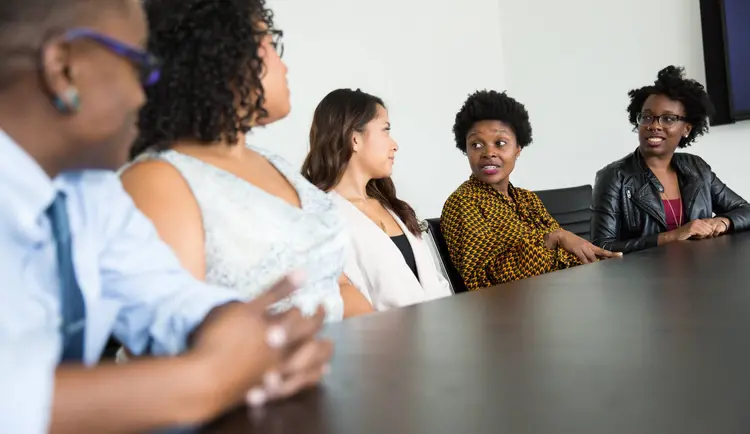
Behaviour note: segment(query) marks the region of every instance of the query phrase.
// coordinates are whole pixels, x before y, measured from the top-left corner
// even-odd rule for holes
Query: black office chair
[[[118,340],[111,336],[108,340],[103,351],[102,352],[101,359],[105,360],[115,360],[117,352],[122,345]]]
[[[590,240],[590,233],[592,185],[581,186],[559,189],[535,191],[549,212],[565,230],[572,232],[586,240]]]
[[[439,218],[426,219],[431,233],[434,239],[443,264],[454,292],[456,293],[466,292],[467,289],[460,274],[453,264],[449,252],[447,244],[442,234]]]

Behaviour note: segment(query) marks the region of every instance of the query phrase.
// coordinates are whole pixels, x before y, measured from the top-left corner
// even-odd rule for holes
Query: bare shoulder
[[[120,175],[121,180],[126,189],[137,189],[145,187],[152,190],[159,190],[169,188],[183,188],[189,192],[189,186],[177,169],[172,165],[165,161],[155,159],[151,159],[135,163],[123,171]]]
[[[167,162],[161,160],[153,159],[135,163],[123,171],[120,175],[124,189],[130,194],[138,207],[146,214],[153,218],[154,213],[161,213],[168,209],[170,213],[192,213],[199,216],[199,207],[187,182],[176,168]]]
[[[168,162],[153,159],[138,162],[124,170],[120,175],[123,186],[141,212],[153,223],[159,235],[173,250],[184,267],[195,277],[201,280],[205,279],[205,263],[202,213],[189,185],[178,170]]]

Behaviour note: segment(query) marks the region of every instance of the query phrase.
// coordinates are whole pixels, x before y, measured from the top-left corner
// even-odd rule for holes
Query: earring
[[[63,97],[56,96],[53,101],[54,106],[59,112],[64,113],[76,113],[80,108],[80,97],[79,92],[76,87],[72,86],[63,92]]]

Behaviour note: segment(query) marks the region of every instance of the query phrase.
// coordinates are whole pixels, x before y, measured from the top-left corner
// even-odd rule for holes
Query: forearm
[[[340,291],[344,306],[344,318],[347,318],[373,312],[374,310],[372,306],[365,296],[355,287],[350,283],[340,284]]]
[[[545,246],[550,250],[556,250],[559,245],[560,247],[560,242],[566,231],[561,229],[557,229],[547,234],[545,234],[544,238]]]
[[[200,423],[214,417],[233,404],[232,399],[214,390],[210,375],[197,360],[187,356],[177,358],[141,360],[122,365],[105,364],[92,368],[80,366],[61,366],[56,370],[51,427],[51,433],[109,432],[137,432],[171,426]]]
[[[723,215],[717,215],[715,218],[719,219],[723,224],[725,229],[725,233],[728,233],[732,231],[734,225],[732,219],[727,216]]]
[[[556,269],[557,259],[561,249],[558,246],[550,250],[545,246],[543,247],[534,242],[530,242],[517,249],[508,252],[495,258],[487,270],[490,285],[485,285],[485,287],[514,281],[540,275]]]
[[[711,192],[711,197],[712,205],[717,217],[727,218],[730,223],[730,227],[729,231],[736,232],[747,230],[750,226],[750,204],[720,180],[716,175],[712,173]]]
[[[663,232],[658,234],[657,243],[658,246],[660,246],[674,242],[678,240],[675,231],[670,231],[668,232]]]
[[[600,240],[602,239],[592,240],[594,245],[611,252],[616,252],[625,254],[632,253],[655,247],[661,245],[659,239],[659,233],[638,238],[626,239],[620,240],[614,239]]]
[[[492,257],[489,256],[482,258],[482,263],[472,262],[468,259],[460,263],[460,269],[458,265],[457,268],[466,288],[470,291],[486,288],[501,282],[493,282],[493,272],[496,260],[498,261],[499,256]],[[478,259],[478,256],[472,256],[473,259]]]
[[[201,323],[197,325],[193,331],[189,333],[186,342],[187,347],[186,350],[192,347],[197,335],[200,333],[204,325],[212,321],[217,317],[221,315],[221,313],[232,305],[241,302],[232,300],[226,303],[218,305],[209,311]],[[131,352],[127,347],[123,346],[122,349],[125,360],[132,360],[138,357]]]

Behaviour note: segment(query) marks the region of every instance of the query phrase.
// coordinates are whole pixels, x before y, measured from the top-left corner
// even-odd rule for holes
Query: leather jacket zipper
[[[699,191],[697,188],[692,195],[689,202],[688,201],[688,205],[683,211],[683,212],[692,210],[693,207],[699,193]]]
[[[633,213],[632,204],[632,198],[631,191],[628,187],[626,190],[626,195],[628,202],[624,208],[625,213],[628,226],[628,230],[634,227],[635,223],[634,224],[633,218],[632,211]]]

